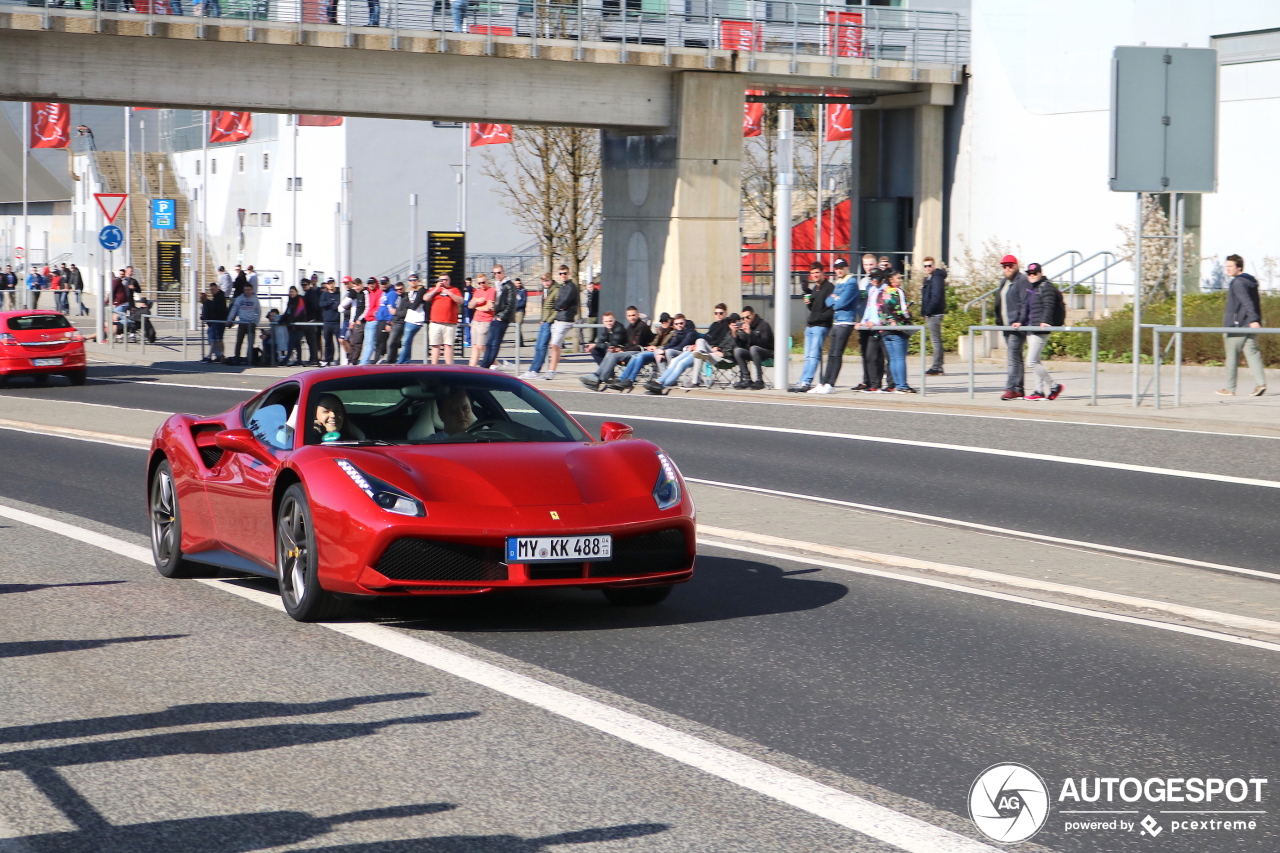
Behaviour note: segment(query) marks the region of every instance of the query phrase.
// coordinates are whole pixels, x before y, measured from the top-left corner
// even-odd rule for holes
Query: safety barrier
[[[1155,325],[1150,327],[1153,333],[1154,389],[1155,409],[1161,409],[1161,372],[1163,356],[1160,350],[1160,334],[1174,334],[1180,339],[1183,334],[1193,333],[1260,335],[1258,334],[1280,334],[1280,328],[1218,327],[1183,327],[1168,325]],[[1175,360],[1175,382],[1174,407],[1181,407],[1181,360]]]
[[[968,331],[970,352],[969,367],[969,396],[972,400],[975,396],[975,369],[976,359],[974,348],[974,331],[990,331],[1013,332],[1026,334],[1037,333],[1089,333],[1091,337],[1091,395],[1089,405],[1097,406],[1098,368],[1098,331],[1096,327],[1082,327],[1078,326],[1068,327],[1020,326],[970,325]]]

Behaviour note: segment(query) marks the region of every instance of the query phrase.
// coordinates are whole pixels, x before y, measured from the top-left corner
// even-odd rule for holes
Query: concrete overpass
[[[200,18],[144,13],[0,5],[0,99],[117,105],[585,126],[603,130],[604,197],[603,278],[626,286],[610,288],[610,302],[703,316],[716,301],[739,301],[741,119],[746,88],[876,97],[869,109],[915,108],[915,253],[941,253],[943,107],[952,103],[964,51],[958,21],[904,12],[887,19],[871,6],[857,24],[833,27],[821,8],[789,3],[790,19],[742,19],[757,34],[729,50],[721,18],[625,14],[579,8],[572,21],[546,26],[541,17],[551,8],[541,1],[485,7],[487,17],[466,33],[446,32],[410,0],[388,4],[390,27],[355,26],[352,5],[336,5],[338,24],[328,23],[322,6],[301,4],[275,7],[267,19]],[[854,35],[854,48],[831,49]]]

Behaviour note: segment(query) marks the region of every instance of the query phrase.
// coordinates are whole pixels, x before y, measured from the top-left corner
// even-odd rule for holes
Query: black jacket
[[[1043,323],[1055,326],[1054,319],[1055,310],[1060,295],[1055,285],[1049,279],[1045,278],[1038,283],[1031,286],[1027,293],[1023,322],[1030,326],[1038,326]]]
[[[627,339],[627,328],[623,322],[615,322],[611,330],[606,328],[601,330],[595,348],[606,352],[612,347],[622,348],[626,345]]]
[[[225,321],[228,314],[228,304],[225,294],[220,290],[212,296],[206,296],[201,303],[201,321]]]
[[[832,326],[834,318],[834,305],[827,305],[827,298],[834,293],[834,284],[825,277],[814,290],[810,291],[812,298],[809,305],[809,313],[805,324],[810,327]]]
[[[1012,280],[1005,279],[997,292],[996,309],[997,325],[1009,325],[1015,322],[1021,322],[1019,318],[1024,315],[1027,294],[1030,289],[1030,283],[1025,274],[1019,271]]]
[[[303,322],[307,321],[305,297],[302,295],[288,297],[286,303],[285,307],[280,314],[279,325],[290,325],[297,322]],[[299,304],[302,305],[303,312],[299,315],[298,310]]]
[[[516,289],[513,281],[509,278],[505,278],[496,284],[497,294],[494,307],[494,320],[511,323],[514,319],[517,301]]]
[[[714,322],[709,326],[707,331],[702,337],[707,341],[708,345],[725,353],[731,354],[734,345],[733,334],[729,321],[725,319]]]
[[[638,321],[627,328],[625,334],[623,349],[629,351],[638,351],[649,345],[653,340],[655,336],[650,327],[643,319]]]
[[[235,276],[233,283],[233,296],[239,296],[247,285],[248,283],[248,279],[244,271],[242,270]]]
[[[735,335],[736,345],[741,348],[748,349],[752,346],[757,346],[770,351],[774,350],[774,335],[771,326],[763,317],[756,315],[754,323],[748,328],[739,330]]]
[[[1254,322],[1261,323],[1259,291],[1256,279],[1248,273],[1241,273],[1233,278],[1228,287],[1228,296],[1224,316],[1223,327],[1247,327]]]
[[[305,318],[307,322],[321,322],[320,296],[323,291],[319,286],[313,286],[303,294],[303,298],[306,309],[306,316]]]
[[[921,312],[925,317],[946,314],[946,285],[945,280],[948,273],[944,270],[935,268],[922,285],[921,296]]]
[[[691,346],[695,343],[699,336],[696,325],[686,320],[684,329],[676,331],[671,338],[664,342],[664,348],[669,349],[682,350],[686,347]]]
[[[600,291],[593,286],[589,286],[587,294],[587,316],[592,317],[599,316],[599,297]]]
[[[576,322],[579,313],[580,299],[577,285],[571,281],[562,283],[554,304],[556,312],[554,320]]]
[[[82,274],[80,269],[78,267],[71,270],[69,278],[71,288],[82,293],[84,290],[84,283]]]
[[[321,322],[330,323],[335,323],[340,321],[339,305],[343,296],[339,291],[330,292],[326,290],[321,290],[318,302]]]

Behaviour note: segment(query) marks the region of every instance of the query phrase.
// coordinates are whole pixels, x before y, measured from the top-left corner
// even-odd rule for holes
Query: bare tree
[[[536,238],[547,270],[551,270],[562,259],[575,273],[586,260],[599,236],[602,217],[599,136],[597,131],[575,128],[540,126],[516,126],[513,130],[508,163],[500,162],[492,150],[484,150],[482,172],[498,183],[503,206]]]
[[[1144,194],[1142,200],[1143,219],[1142,266],[1142,278],[1143,304],[1171,297],[1176,291],[1177,274],[1176,269],[1177,244],[1175,231],[1162,203],[1162,198],[1173,199],[1169,194]],[[1120,224],[1118,228],[1122,235],[1118,253],[1122,260],[1133,263],[1135,244],[1133,226]],[[1193,234],[1185,233],[1183,245],[1183,274],[1198,269],[1200,261],[1194,250]]]
[[[744,140],[742,175],[742,203],[744,211],[756,227],[763,229],[765,243],[773,240],[775,227],[776,178],[778,163],[777,116],[778,104],[766,104],[762,120],[761,135]],[[830,151],[824,143],[819,110],[815,108],[808,112],[797,111],[794,126],[793,168],[794,182],[792,201],[793,223],[816,216],[820,197],[825,199],[832,194],[817,187],[817,161],[823,156],[824,171],[830,169],[836,160],[841,159],[838,152]]]

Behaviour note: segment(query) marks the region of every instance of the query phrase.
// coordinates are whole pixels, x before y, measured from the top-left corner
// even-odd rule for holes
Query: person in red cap
[[[1021,326],[1030,284],[1025,274],[1020,271],[1017,257],[1009,253],[1000,260],[1004,279],[997,293],[996,308],[997,325]],[[1016,330],[1004,332],[1007,354],[1007,369],[1006,388],[1001,398],[1005,401],[1024,398],[1024,373],[1023,352],[1026,339],[1025,333]]]

